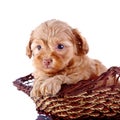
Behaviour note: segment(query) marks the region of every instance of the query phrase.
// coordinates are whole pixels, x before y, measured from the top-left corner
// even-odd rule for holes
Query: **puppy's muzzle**
[[[48,68],[49,68],[49,67],[53,61],[51,58],[44,58],[43,61],[44,66]]]

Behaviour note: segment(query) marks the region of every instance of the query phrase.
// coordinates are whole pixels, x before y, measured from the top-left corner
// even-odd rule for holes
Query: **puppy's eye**
[[[64,47],[64,45],[62,44],[58,44],[57,49],[63,49]]]
[[[40,50],[41,49],[41,45],[37,45],[37,49]]]

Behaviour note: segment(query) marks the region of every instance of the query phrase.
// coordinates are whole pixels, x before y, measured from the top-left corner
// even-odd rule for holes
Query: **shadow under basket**
[[[114,67],[114,66],[108,69],[108,70],[98,77],[94,79],[88,80],[84,80],[80,81],[76,84],[72,85],[68,85],[64,84],[59,92],[56,96],[49,96],[41,97],[36,100],[33,99],[36,105],[36,109],[39,114],[41,115],[45,115],[50,118],[46,119],[47,120],[104,120],[120,120],[120,80],[119,82],[120,74],[120,67]],[[25,93],[29,96],[30,96],[30,92],[32,88],[32,84],[34,80],[34,78],[31,73],[28,75],[15,80],[13,83],[17,88]],[[37,120],[45,120],[41,118],[39,116]],[[111,84],[107,84],[111,81]]]

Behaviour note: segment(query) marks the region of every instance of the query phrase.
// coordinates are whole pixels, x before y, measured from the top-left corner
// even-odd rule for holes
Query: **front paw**
[[[34,99],[40,97],[40,93],[41,94],[39,89],[33,88],[30,93],[30,97]]]
[[[40,87],[42,83],[40,81],[36,80],[34,83],[33,87],[30,93],[30,97],[34,99],[40,97],[41,96]]]
[[[48,78],[50,79],[46,79],[40,87],[41,94],[44,96],[48,95],[52,95],[53,96],[57,94],[61,88],[62,81],[58,80],[60,79],[52,78]]]

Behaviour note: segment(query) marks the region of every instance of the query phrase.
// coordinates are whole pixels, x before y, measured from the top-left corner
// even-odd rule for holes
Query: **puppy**
[[[30,40],[27,46],[26,51],[26,52],[30,59],[32,56],[33,60],[33,65],[35,69],[33,73],[35,80],[33,85],[33,89],[31,91],[31,97],[37,97],[49,95],[56,95],[59,91],[61,89],[61,85],[64,84],[75,84],[79,81],[81,80],[85,80],[98,76],[102,73],[106,71],[106,67],[100,62],[98,60],[92,59],[87,56],[89,49],[86,39],[82,36],[78,30],[71,27],[66,23],[58,20],[52,19],[54,20],[49,20],[43,23],[34,30],[31,35]]]

